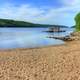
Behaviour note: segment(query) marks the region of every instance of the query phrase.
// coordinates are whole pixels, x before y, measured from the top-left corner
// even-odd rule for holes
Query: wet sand
[[[0,80],[80,80],[80,42],[79,40],[75,40],[77,41],[66,42],[66,44],[58,46],[52,46],[40,48],[32,49],[21,49],[5,50],[0,50]]]

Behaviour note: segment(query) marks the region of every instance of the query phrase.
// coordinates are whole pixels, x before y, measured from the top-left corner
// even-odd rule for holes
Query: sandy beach
[[[80,40],[76,40],[74,41],[66,42],[66,44],[57,46],[52,46],[39,48],[33,49],[21,49],[5,50],[0,50],[0,80],[80,80]]]

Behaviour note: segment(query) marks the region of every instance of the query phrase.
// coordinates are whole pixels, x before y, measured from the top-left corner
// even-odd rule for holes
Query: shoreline
[[[52,48],[55,49],[53,48],[65,47],[70,44],[74,44],[73,43],[78,41],[69,41],[67,42],[66,40],[64,44],[56,45],[52,45],[40,47],[30,48],[19,48],[7,49],[0,49],[0,52],[12,51],[16,51],[19,50],[20,51],[25,50],[29,50],[42,49]]]
[[[39,49],[51,47],[54,47],[63,46],[67,44],[67,42],[63,43],[65,44],[52,45],[43,46],[39,47],[29,48],[17,48],[5,49],[0,49],[0,51],[8,51],[11,50],[9,51],[16,50],[26,50]]]
[[[53,46],[42,47],[40,48],[34,48],[30,49],[22,48],[6,50],[0,50],[0,80],[79,80],[80,78],[80,40],[78,39],[76,40],[70,41],[65,43],[65,44]]]

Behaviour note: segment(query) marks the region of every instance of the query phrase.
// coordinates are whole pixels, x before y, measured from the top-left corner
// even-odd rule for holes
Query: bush
[[[76,27],[76,31],[80,31],[80,11],[76,16],[75,18],[76,24],[75,29]]]

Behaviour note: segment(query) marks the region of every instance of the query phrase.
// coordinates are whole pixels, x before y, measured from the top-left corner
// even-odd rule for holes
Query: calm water
[[[0,49],[4,49],[19,48],[32,48],[45,46],[52,45],[57,45],[64,44],[64,42],[60,40],[53,39],[49,38],[46,37],[50,36],[65,36],[70,34],[73,30],[72,28],[63,28],[67,31],[66,32],[58,33],[47,33],[43,31],[47,30],[47,28],[0,28]]]

